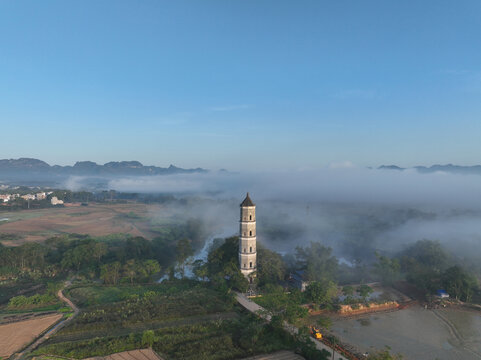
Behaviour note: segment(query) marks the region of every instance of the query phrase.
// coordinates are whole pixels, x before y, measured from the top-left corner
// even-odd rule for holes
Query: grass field
[[[46,329],[58,321],[63,316],[60,314],[53,314],[45,316],[23,321],[0,325],[0,357],[8,357],[20,349],[35,338]]]
[[[1,217],[9,220],[0,222],[0,233],[11,234],[17,238],[1,240],[4,245],[11,246],[33,241],[41,241],[56,235],[69,233],[86,234],[93,236],[105,236],[118,233],[140,236],[150,239],[156,234],[151,230],[153,219],[161,216],[166,209],[159,205],[150,205],[138,203],[116,204],[99,204],[91,203],[88,207],[72,206],[60,208],[51,208],[35,210],[26,210],[8,213],[2,213]]]

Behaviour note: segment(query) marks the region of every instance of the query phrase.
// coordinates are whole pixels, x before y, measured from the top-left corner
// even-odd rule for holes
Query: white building
[[[54,205],[60,205],[64,204],[63,200],[60,200],[55,196],[51,198],[51,204]]]
[[[27,195],[22,195],[21,198],[25,200],[35,200],[35,195],[31,194],[25,194]]]
[[[47,195],[45,192],[42,192],[35,194],[36,199],[38,200],[42,200],[46,199]]]

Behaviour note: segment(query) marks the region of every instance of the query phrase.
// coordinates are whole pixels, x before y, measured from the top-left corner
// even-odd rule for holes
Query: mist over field
[[[329,168],[321,170],[316,170],[239,173],[222,172],[201,174],[186,174],[162,176],[115,178],[109,182],[109,188],[120,191],[153,193],[157,192],[168,193],[197,193],[204,194],[215,193],[221,197],[237,197],[245,191],[250,191],[257,199],[266,200],[310,201],[382,203],[391,204],[414,204],[422,206],[436,206],[445,205],[477,208],[481,202],[481,184],[479,176],[459,175],[440,172],[429,174],[421,174],[414,170],[407,170],[403,172],[360,168]]]
[[[173,194],[180,197],[194,197],[202,200],[189,202],[184,206],[171,210],[188,217],[197,217],[208,223],[220,234],[237,234],[238,205],[248,190],[257,206],[258,239],[267,246],[278,251],[285,252],[311,241],[319,241],[334,248],[336,255],[349,259],[366,260],[373,259],[375,250],[390,253],[401,250],[410,243],[423,239],[438,240],[458,257],[473,256],[481,250],[481,183],[479,176],[442,173],[422,174],[414,170],[396,171],[367,169],[348,166],[313,170],[241,173],[217,172],[141,177],[120,177],[109,180],[108,188],[124,192]]]

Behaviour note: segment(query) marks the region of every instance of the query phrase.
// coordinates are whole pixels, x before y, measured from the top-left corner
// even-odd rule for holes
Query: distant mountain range
[[[462,166],[450,164],[444,165],[433,165],[429,167],[423,166],[416,166],[412,168],[404,168],[394,165],[382,165],[377,169],[388,170],[393,170],[402,171],[408,169],[415,169],[421,173],[428,173],[441,172],[461,174],[474,175],[481,175],[481,165],[467,166]]]
[[[131,161],[109,162],[103,165],[90,161],[81,161],[77,162],[72,166],[67,166],[51,165],[41,160],[30,158],[21,158],[17,159],[4,159],[0,160],[0,176],[11,175],[52,175],[67,176],[71,175],[86,176],[104,176],[129,175],[133,176],[162,175],[186,173],[204,173],[208,171],[202,168],[190,169],[184,169],[171,165],[165,168],[154,166],[145,166],[141,163],[137,161]]]

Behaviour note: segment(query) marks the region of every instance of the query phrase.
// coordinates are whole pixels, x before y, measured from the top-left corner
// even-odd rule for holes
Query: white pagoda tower
[[[240,226],[239,249],[239,260],[241,272],[252,282],[251,274],[256,271],[257,267],[256,259],[257,255],[256,248],[256,207],[250,198],[248,192],[246,197],[240,205]]]

